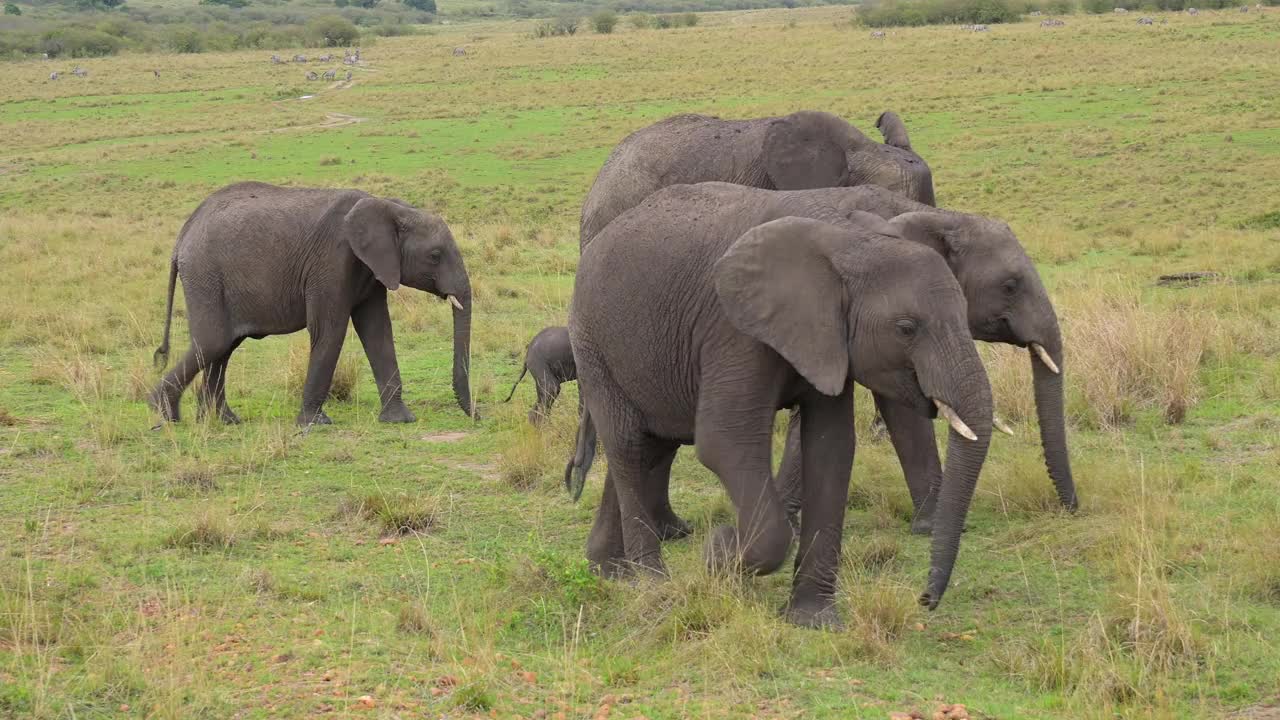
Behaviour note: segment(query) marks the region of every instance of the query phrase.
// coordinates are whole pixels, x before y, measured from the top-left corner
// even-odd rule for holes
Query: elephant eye
[[[914,337],[917,331],[917,323],[913,320],[904,318],[896,321],[895,326],[899,335],[904,338],[910,338]]]
[[[1002,285],[1002,292],[1007,296],[1011,296],[1017,292],[1019,285],[1018,279],[1016,277],[1007,279]]]
[[[429,255],[429,260],[431,264],[439,264],[442,258],[443,252],[440,248],[436,248],[431,251]]]

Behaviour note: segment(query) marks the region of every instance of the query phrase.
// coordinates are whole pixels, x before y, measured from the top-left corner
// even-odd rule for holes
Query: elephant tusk
[[[1045,366],[1055,374],[1060,374],[1060,370],[1043,346],[1037,343],[1031,343],[1031,348]]]
[[[1015,434],[1011,427],[1009,426],[997,416],[993,415],[992,419],[992,423],[995,428],[1001,432],[1010,436],[1014,436]]]
[[[934,398],[934,402],[942,416],[947,419],[953,430],[954,430],[963,437],[971,441],[976,441],[978,436],[964,423],[956,412],[951,407]]]
[[[455,308],[458,310],[463,310],[464,306],[460,302],[454,295],[448,295],[447,298],[448,302]]]

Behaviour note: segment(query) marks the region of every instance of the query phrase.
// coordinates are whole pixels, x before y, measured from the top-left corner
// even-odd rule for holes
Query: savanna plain
[[[80,62],[91,74],[48,81],[57,60],[6,63],[0,101],[0,717],[355,717],[880,718],[962,702],[974,718],[1277,717],[1280,688],[1280,347],[1280,12],[1163,14],[1149,27],[1128,16],[1074,17],[1055,29],[1026,21],[972,34],[953,27],[900,29],[873,40],[844,7],[707,14],[696,28],[537,39],[518,21],[463,24],[367,45],[350,81],[306,82],[303,67],[268,63],[270,52],[124,56]],[[575,422],[572,384],[540,432],[525,423],[533,383],[502,404],[533,332],[565,320],[576,261],[579,204],[610,149],[630,131],[680,111],[753,118],[801,109],[831,110],[872,135],[880,111],[898,111],[933,170],[939,205],[1007,219],[1039,267],[1063,321],[1071,450],[1082,508],[1064,515],[1042,464],[1025,350],[984,347],[998,412],[1017,432],[993,440],[948,596],[934,613],[916,605],[928,566],[928,540],[907,534],[911,504],[890,444],[870,433],[870,395],[858,392],[859,444],[849,501],[839,602],[847,627],[830,633],[793,628],[780,619],[790,573],[733,581],[702,570],[701,539],[731,511],[716,478],[683,452],[672,476],[673,506],[696,527],[693,537],[666,545],[669,582],[611,583],[590,574],[583,553],[603,474],[595,469],[581,503],[571,503],[560,484]],[[160,340],[169,254],[184,219],[215,188],[246,178],[293,185],[359,188],[441,212],[460,240],[474,287],[473,387],[481,419],[465,418],[450,396],[450,311],[439,300],[403,287],[390,298],[406,397],[417,424],[379,425],[377,390],[358,342],[349,338],[328,409],[336,424],[300,432],[294,423],[307,354],[306,333],[245,344],[229,367],[228,396],[243,425],[185,420],[157,428],[143,397],[159,376],[151,357]],[[1162,274],[1213,272],[1196,282],[1159,283]],[[186,343],[180,292],[174,342]]]

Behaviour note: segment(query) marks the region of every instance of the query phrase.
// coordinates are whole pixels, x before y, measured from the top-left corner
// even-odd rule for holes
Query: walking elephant
[[[239,422],[225,400],[225,377],[230,356],[245,339],[309,330],[311,350],[298,424],[330,423],[323,409],[350,320],[367,354],[381,399],[380,421],[412,422],[416,419],[403,400],[386,293],[404,284],[448,300],[453,305],[453,390],[460,408],[474,416],[469,383],[471,324],[471,286],[462,256],[445,221],[398,200],[378,198],[356,190],[283,188],[253,181],[227,186],[208,197],[187,220],[180,233],[171,259],[164,339],[155,356],[158,364],[168,361],[175,281],[182,278],[192,347],[150,394],[150,403],[166,421],[178,421],[180,396],[198,372],[205,372],[198,403],[201,411],[214,410],[225,423]]]
[[[842,217],[840,226],[807,218],[783,217],[760,224],[739,223],[730,231],[714,211],[715,197],[691,198],[698,189],[680,185],[659,193],[609,224],[582,254],[568,324],[583,393],[609,461],[603,494],[586,551],[593,568],[609,576],[640,570],[665,575],[654,507],[664,499],[677,447],[694,444],[700,461],[719,477],[737,509],[737,527],[718,527],[707,537],[706,560],[713,567],[763,575],[781,567],[794,537],[771,477],[771,439],[775,411],[798,405],[802,414],[803,508],[794,582],[785,615],[805,627],[839,624],[834,602],[846,497],[854,453],[852,383],[856,380],[925,418],[944,413],[953,426],[933,541],[931,569],[921,603],[933,609],[944,595],[958,551],[961,529],[988,446],[991,426],[991,390],[968,329],[963,292],[941,256],[918,244],[903,242],[877,217],[856,213]],[[708,212],[686,212],[692,199]]]
[[[538,425],[546,418],[559,394],[561,383],[577,379],[576,369],[567,327],[563,326],[546,327],[535,335],[528,345],[521,373],[514,384],[508,397],[504,402],[509,402],[526,373],[532,372],[536,388],[537,401],[528,414],[530,424]]]
[[[675,116],[632,133],[615,148],[598,174],[584,203],[580,226],[580,243],[583,247],[613,219],[663,187],[678,184],[719,181],[767,189],[785,190],[864,185],[879,185],[931,206],[935,203],[931,169],[911,148],[904,123],[894,112],[883,113],[877,123],[887,144],[875,142],[844,120],[826,112],[802,111],[784,116],[742,120],[728,120],[693,114]]]
[[[724,236],[735,236],[758,224],[786,216],[806,217],[838,224],[850,213],[867,212],[883,218],[900,240],[928,248],[944,259],[965,293],[970,334],[978,340],[1011,344],[1029,349],[1045,464],[1063,507],[1074,511],[1078,503],[1068,452],[1063,401],[1063,347],[1056,312],[1035,267],[1010,228],[998,219],[933,208],[875,186],[772,192],[719,182],[665,188],[628,214],[656,223],[671,217],[683,223],[713,222]],[[877,406],[883,413],[916,508],[912,531],[926,535],[932,529],[937,483],[942,474],[932,425],[883,395],[876,394]],[[799,513],[801,502],[801,421],[794,415],[777,481],[790,516]],[[575,497],[580,493],[593,458],[595,429],[589,416],[583,418],[575,453],[565,469],[565,485]],[[687,525],[675,515],[664,495],[651,508],[658,529],[666,538],[684,535]]]

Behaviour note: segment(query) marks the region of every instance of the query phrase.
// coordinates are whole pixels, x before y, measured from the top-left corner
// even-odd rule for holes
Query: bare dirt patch
[[[441,432],[424,435],[421,439],[426,442],[447,443],[452,443],[457,442],[468,437],[468,433],[464,432],[454,431],[452,432]]]

